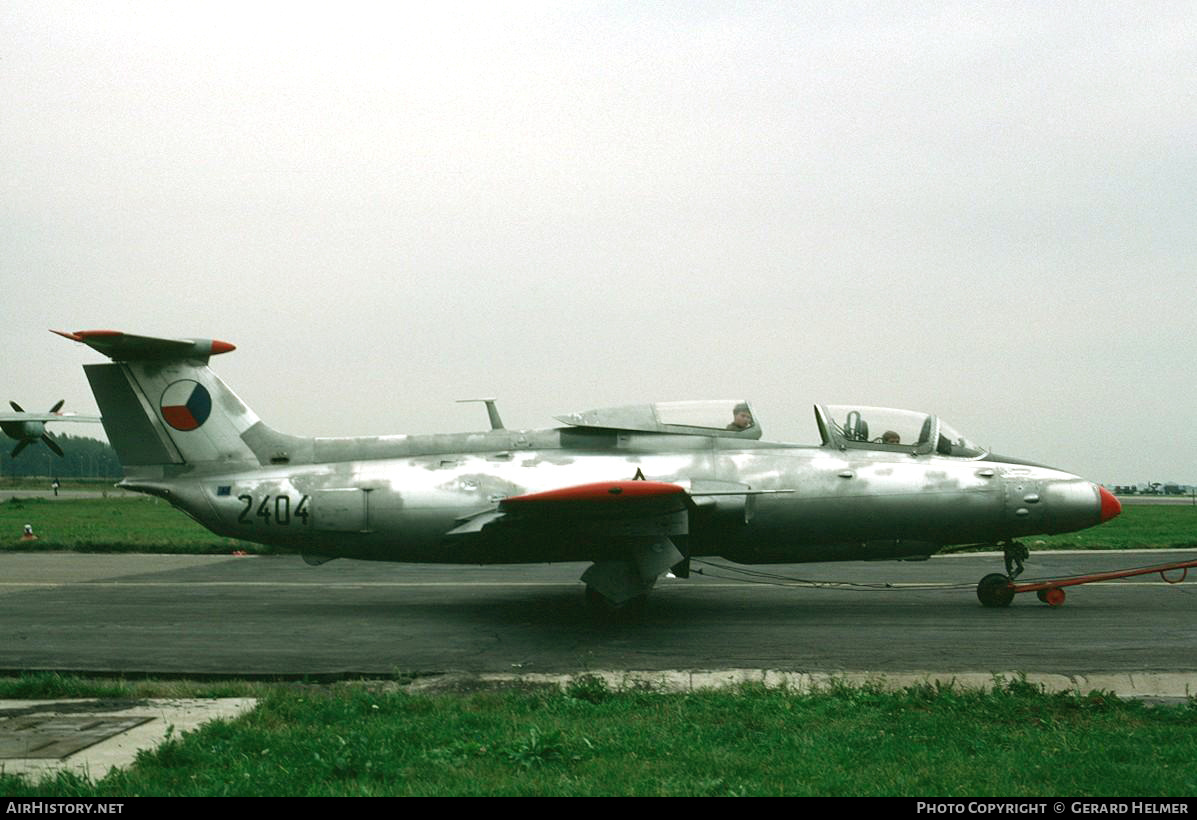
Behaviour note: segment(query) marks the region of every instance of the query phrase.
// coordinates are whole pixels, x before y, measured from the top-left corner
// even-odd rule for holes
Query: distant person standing
[[[55,498],[59,495],[60,482],[56,477],[52,482],[52,488]]]

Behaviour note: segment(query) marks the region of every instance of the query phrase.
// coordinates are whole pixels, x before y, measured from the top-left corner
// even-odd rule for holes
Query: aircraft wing
[[[674,483],[642,480],[625,480],[577,485],[544,492],[510,497],[500,502],[498,506],[458,520],[458,526],[449,531],[447,535],[463,535],[481,532],[489,527],[561,528],[598,536],[663,535],[679,535],[688,533],[688,513],[693,509],[710,508],[722,503],[719,498],[727,498],[731,507],[743,510],[748,499],[754,496],[793,493],[792,489],[755,490],[746,485],[709,482],[689,487]]]
[[[566,527],[592,535],[621,536],[666,536],[687,533],[688,510],[694,505],[687,490],[680,485],[657,481],[627,480],[591,483],[507,498],[500,502],[497,508],[486,510],[462,520],[448,535],[479,533],[489,528],[526,528],[533,529]]]
[[[647,592],[657,577],[674,566],[686,573],[689,565],[671,537],[685,535],[689,530],[689,511],[694,505],[686,488],[678,484],[641,480],[628,480],[585,484],[506,498],[497,507],[469,517],[447,534],[454,535],[537,537],[596,540],[621,545],[608,557],[596,561],[583,575],[582,581],[617,606]]]

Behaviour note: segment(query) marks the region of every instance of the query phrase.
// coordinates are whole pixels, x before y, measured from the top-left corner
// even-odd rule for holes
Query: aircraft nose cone
[[[1103,486],[1098,485],[1098,489],[1100,497],[1100,521],[1103,523],[1119,515],[1123,509],[1118,499]]]

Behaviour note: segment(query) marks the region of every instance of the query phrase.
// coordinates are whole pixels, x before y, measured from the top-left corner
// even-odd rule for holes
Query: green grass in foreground
[[[234,722],[215,722],[140,756],[136,764],[97,783],[65,774],[32,785],[0,774],[0,792],[9,796],[266,795],[705,795],[1186,796],[1197,792],[1197,705],[1154,707],[1101,694],[1047,695],[1022,682],[1009,683],[991,693],[924,687],[889,694],[852,688],[810,695],[758,688],[685,694],[610,691],[597,679],[581,679],[566,689],[431,696],[379,692],[360,685],[313,688],[270,686],[258,710]]]
[[[184,514],[163,501],[147,497],[99,499],[12,499],[0,503],[0,549],[11,551],[69,550],[83,552],[133,552],[211,554],[227,554],[237,550],[261,553],[275,552],[271,548],[213,534]],[[20,537],[26,523],[32,524],[37,541],[22,541]]]

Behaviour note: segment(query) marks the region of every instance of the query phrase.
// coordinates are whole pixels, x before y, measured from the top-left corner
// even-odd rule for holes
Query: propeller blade
[[[64,453],[60,446],[47,434],[43,434],[41,437],[42,442],[54,452],[58,457],[64,457]]]
[[[61,409],[65,402],[65,399],[60,399],[48,412],[52,414],[56,414]]]
[[[28,445],[30,443],[28,439],[23,439],[17,444],[11,452],[11,457],[15,459]]]
[[[10,400],[9,403],[13,410],[17,412],[24,412],[22,407],[14,401]]]

